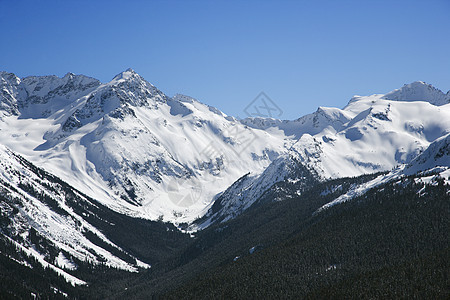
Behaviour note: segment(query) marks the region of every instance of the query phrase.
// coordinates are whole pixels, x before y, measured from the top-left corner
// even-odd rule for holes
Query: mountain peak
[[[20,82],[21,81],[19,77],[18,77],[13,73],[8,72],[4,71],[0,71],[0,86],[3,85],[5,85],[8,81],[8,84],[13,84],[18,85]]]
[[[71,78],[77,75],[73,74],[75,73],[69,72],[65,74],[63,78]]]
[[[132,68],[129,68],[124,71],[116,75],[113,79],[113,81],[122,80],[128,80],[135,77],[139,76],[140,78],[140,75],[135,72]]]
[[[383,99],[401,101],[425,101],[438,106],[450,103],[450,94],[445,94],[440,90],[429,84],[422,81],[416,81],[405,85],[399,89],[394,90],[386,94],[382,97]]]

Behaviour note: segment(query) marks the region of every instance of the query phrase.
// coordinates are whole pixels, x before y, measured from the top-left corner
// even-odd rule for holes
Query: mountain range
[[[87,284],[89,266],[103,266],[134,273],[152,268],[177,251],[177,247],[211,227],[215,228],[259,207],[300,197],[313,187],[326,186],[319,194],[328,200],[315,207],[314,214],[319,214],[339,204],[361,196],[375,188],[413,176],[417,182],[430,185],[450,184],[450,92],[445,93],[424,82],[413,82],[389,93],[353,97],[344,108],[319,107],[314,113],[292,120],[257,117],[241,119],[230,116],[191,97],[179,94],[169,97],[129,68],[106,83],[83,75],[17,77],[12,73],[0,72],[0,141],[1,235],[4,243],[19,251],[18,257],[8,253],[9,258],[24,266],[50,268],[74,286]],[[157,237],[152,246],[128,236],[126,228]],[[327,183],[362,178],[349,185]],[[164,256],[161,249],[171,249]]]

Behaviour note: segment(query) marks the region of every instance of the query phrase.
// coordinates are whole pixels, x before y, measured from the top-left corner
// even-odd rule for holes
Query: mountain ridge
[[[393,225],[401,209],[414,207],[413,216],[419,216],[423,206],[419,200],[426,199],[426,212],[433,216],[433,207],[447,205],[443,196],[433,203],[434,194],[449,196],[450,176],[450,106],[444,93],[423,82],[413,83],[388,93],[353,97],[344,108],[320,107],[314,112],[294,120],[263,118],[236,119],[187,95],[168,96],[131,69],[127,69],[105,83],[86,76],[67,73],[64,77],[48,76],[19,78],[12,73],[0,72],[0,262],[4,270],[16,270],[9,275],[0,269],[0,275],[9,279],[0,289],[10,291],[9,283],[27,284],[25,291],[47,290],[58,295],[102,295],[106,298],[166,292],[223,266],[236,266],[262,254],[285,253],[283,245],[299,233],[307,233],[309,241],[318,242],[310,229],[318,225],[322,235],[333,238],[332,221],[344,224],[339,232],[347,237],[352,249],[362,239],[353,239],[344,229],[349,223],[360,209],[384,230],[390,230],[377,211],[390,212],[389,206],[398,209],[389,215]],[[324,265],[319,258],[320,276],[342,271],[340,259],[331,250],[335,245],[327,238],[322,241],[328,258]],[[405,217],[412,238],[417,233],[414,221]],[[442,235],[440,242],[445,242],[443,231],[430,226],[429,231]],[[445,211],[438,211],[442,227],[446,226]],[[402,254],[410,242],[406,241],[397,252]],[[421,218],[424,225],[431,220]],[[438,242],[432,250],[439,251]],[[309,254],[315,257],[313,246]]]
[[[284,151],[283,140],[269,136],[270,144],[248,142],[268,134],[261,132],[256,133],[248,129],[234,118],[230,118],[216,109],[184,96],[182,100],[168,97],[132,70],[127,70],[115,76],[110,82],[98,85],[92,90],[87,90],[62,108],[40,122],[41,128],[32,128],[33,132],[23,133],[23,129],[32,127],[33,120],[27,116],[4,116],[4,125],[10,128],[21,128],[20,133],[3,133],[18,138],[11,140],[5,136],[2,140],[7,141],[8,146],[17,150],[25,146],[18,136],[33,135],[33,143],[20,153],[53,173],[60,174],[69,182],[91,196],[98,197],[110,206],[121,211],[153,219],[163,216],[172,219],[177,215],[190,214],[188,221],[198,216],[213,196],[250,170],[260,172],[270,161],[272,156]],[[198,207],[186,212],[186,202],[182,193],[195,189],[198,184],[211,186],[212,192],[205,186],[202,190],[204,197],[187,201],[190,206],[199,202]],[[156,200],[157,207],[146,212],[139,207],[153,204]],[[57,157],[62,164],[52,165],[48,160]],[[190,154],[174,145],[185,144]],[[45,103],[36,103],[37,107],[45,105]],[[151,199],[150,195],[154,196],[162,200]],[[71,174],[66,170],[72,170],[77,176]],[[174,186],[178,186],[178,190],[172,192]]]
[[[415,82],[388,93],[353,97],[343,109],[320,107],[313,113],[291,121],[266,118],[249,118],[238,120],[191,97],[178,94],[170,98],[130,68],[113,77],[111,81],[104,83],[90,77],[68,73],[62,78],[54,76],[31,76],[21,79],[11,73],[0,72],[1,108],[3,113],[0,129],[0,141],[37,165],[55,174],[92,197],[96,197],[110,208],[122,213],[154,220],[159,218],[176,223],[188,223],[207,214],[217,200],[237,180],[249,173],[247,177],[269,182],[242,205],[243,210],[256,201],[271,185],[281,180],[276,173],[272,179],[265,170],[277,161],[285,160],[284,165],[290,165],[293,159],[311,171],[317,180],[324,180],[390,170],[400,164],[407,164],[438,138],[450,132],[450,114],[444,93],[428,84]]]

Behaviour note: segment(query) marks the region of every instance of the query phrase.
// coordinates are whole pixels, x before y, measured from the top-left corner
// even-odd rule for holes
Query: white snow
[[[294,121],[283,121],[271,119],[250,118],[241,121],[253,128],[266,130],[268,132],[284,132],[294,143],[289,149],[287,155],[282,155],[276,160],[261,174],[251,174],[232,186],[224,192],[221,201],[223,207],[219,212],[207,214],[208,219],[199,226],[193,226],[192,230],[208,227],[218,215],[226,215],[223,221],[233,218],[254,203],[274,183],[285,180],[291,171],[286,166],[292,165],[292,160],[300,161],[310,169],[316,171],[321,180],[356,176],[401,168],[413,162],[416,157],[420,156],[422,160],[409,166],[406,172],[409,174],[438,165],[449,166],[449,150],[436,160],[429,155],[419,155],[427,148],[442,148],[449,143],[450,123],[450,103],[438,106],[430,103],[435,99],[430,96],[422,101],[404,101],[400,98],[395,100],[386,100],[385,95],[378,94],[365,97],[361,96],[354,96],[344,109],[320,107],[316,112]],[[355,188],[326,206],[327,207],[347,200],[364,193],[369,189],[400,175],[392,173]],[[301,186],[302,178],[289,178],[288,182],[297,182]]]
[[[443,92],[427,83],[421,81],[417,81],[409,84],[406,84],[401,88],[393,91],[383,96],[384,99],[396,100],[401,101],[426,101],[432,104],[437,105],[444,105],[450,103],[450,93],[444,94]]]
[[[253,130],[213,108],[203,104],[192,98],[179,95],[173,99],[168,98],[130,69],[114,77],[112,81],[76,95],[69,103],[46,118],[36,119],[21,115],[4,117],[0,125],[0,142],[24,156],[37,165],[60,177],[78,189],[117,211],[131,215],[155,220],[162,215],[165,221],[180,222],[189,222],[205,213],[215,195],[221,192],[247,172],[260,173],[280,154],[286,151],[284,135],[281,131],[270,134],[262,130]],[[81,122],[81,126],[69,131],[62,130],[67,119],[75,114],[74,120]],[[104,114],[124,106],[130,111],[121,118],[113,118]],[[44,91],[52,91],[54,78],[39,78],[40,82],[50,81]],[[128,195],[127,190],[133,190],[137,198],[125,202],[121,195]],[[44,104],[30,104],[30,109]],[[186,193],[192,196],[188,199],[184,198]]]
[[[70,260],[66,258],[62,252],[59,252],[59,253],[56,259],[55,264],[60,267],[64,269],[71,270],[75,270],[79,267],[77,265]]]
[[[335,205],[352,199],[362,195],[371,189],[388,182],[397,181],[400,185],[400,181],[404,176],[417,174],[416,182],[419,181],[428,184],[437,184],[436,178],[444,178],[444,184],[450,184],[450,133],[444,136],[437,139],[424,151],[412,160],[409,164],[400,166],[385,175],[381,175],[371,181],[358,185],[353,186],[349,191],[319,208],[317,212],[319,212]]]
[[[64,193],[58,193],[60,187],[39,176],[24,164],[6,148],[0,144],[0,181],[8,184],[2,184],[2,194],[12,199],[20,199],[20,205],[15,205],[19,212],[11,221],[22,241],[28,241],[29,230],[33,228],[40,234],[52,242],[56,248],[61,250],[54,261],[46,261],[43,265],[58,269],[74,270],[78,267],[61,252],[63,251],[75,258],[95,264],[102,264],[136,273],[139,267],[149,268],[150,266],[136,259],[136,265],[132,265],[117,257],[108,251],[90,241],[83,233],[90,231],[105,243],[118,250],[124,252],[121,248],[110,241],[104,234],[73,211],[65,202]],[[33,186],[37,193],[45,196],[55,202],[64,213],[62,214],[45,204],[26,191],[22,190],[20,183]],[[43,256],[30,245],[25,242],[20,248],[30,255],[39,256],[39,263],[44,260]],[[49,190],[48,186],[52,187],[57,192]],[[84,199],[83,195],[79,195],[80,199]]]
[[[47,262],[42,255],[33,248],[27,248],[23,246],[15,241],[7,237],[17,248],[24,252],[27,256],[35,258],[44,268],[49,268],[65,278],[65,280],[74,286],[79,285],[85,285],[88,284],[84,281],[76,277],[57,267]]]

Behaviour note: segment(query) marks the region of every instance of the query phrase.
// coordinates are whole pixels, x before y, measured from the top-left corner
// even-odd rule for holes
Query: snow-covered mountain
[[[410,84],[406,84],[401,88],[393,91],[383,96],[384,99],[402,101],[426,101],[434,105],[444,105],[450,103],[450,91],[445,94],[440,90],[436,88],[431,85],[421,81],[417,81]]]
[[[424,151],[407,164],[399,166],[390,172],[379,176],[363,184],[354,186],[348,191],[337,198],[321,207],[318,212],[322,210],[364,194],[368,191],[378,186],[388,182],[394,182],[401,186],[406,176],[415,176],[414,180],[433,185],[441,183],[450,185],[450,133],[437,139]]]
[[[4,72],[0,73],[1,104],[3,115],[0,125],[0,142],[39,166],[58,176],[78,189],[116,210],[130,215],[153,219],[161,218],[176,222],[189,222],[203,214],[212,202],[213,198],[246,173],[260,173],[279,155],[285,152],[290,141],[281,131],[269,133],[263,130],[255,130],[209,106],[203,104],[189,96],[177,95],[171,99],[130,69],[114,77],[110,82],[102,84],[96,80],[82,75],[68,74],[62,78],[51,76],[18,78],[13,74]]]
[[[404,169],[405,175],[412,175],[417,173],[422,172],[436,168],[450,169],[450,133],[444,136],[437,139],[423,152],[407,165]],[[450,172],[447,177],[443,176],[450,181]]]
[[[72,275],[71,271],[77,270],[79,263],[95,265],[101,264],[120,269],[135,272],[140,268],[147,268],[151,266],[137,259],[110,240],[98,227],[98,222],[111,224],[111,220],[103,220],[100,214],[101,208],[92,200],[75,190],[59,179],[37,167],[5,147],[0,145],[0,240],[11,244],[16,248],[16,252],[24,254],[17,261],[23,265],[33,268],[32,264],[33,260],[44,267],[53,270],[74,285],[86,284],[84,281]]]
[[[261,174],[253,175],[249,173],[242,177],[232,185],[215,200],[214,204],[204,216],[193,224],[189,229],[194,231],[208,227],[211,224],[217,222],[224,222],[237,216],[245,210],[258,203],[262,196],[270,190],[274,191],[278,188],[273,186],[277,183],[284,182],[295,186],[295,193],[299,194],[305,189],[317,183],[319,178],[318,174],[313,170],[309,169],[296,158],[287,154],[278,158],[265,169]],[[272,202],[287,199],[284,194],[283,197],[279,198],[275,196],[270,198]]]
[[[316,112],[293,121],[283,121],[270,119],[250,118],[241,121],[249,126],[269,131],[280,130],[297,139],[287,153],[272,163],[263,173],[245,176],[224,192],[197,226],[201,228],[216,220],[224,221],[237,215],[261,199],[268,190],[275,188],[278,182],[296,182],[291,193],[301,193],[305,182],[311,183],[311,176],[321,180],[349,177],[407,167],[405,172],[410,174],[440,166],[450,168],[450,156],[448,150],[444,147],[450,132],[450,104],[447,95],[423,82],[415,82],[385,95],[359,96],[353,97],[344,109],[320,107]],[[358,188],[360,192],[381,182],[403,176],[403,172],[394,172]],[[298,166],[293,168],[285,168],[293,165]]]
[[[207,218],[203,226],[215,220],[227,220],[249,207],[278,182],[288,181],[299,186],[297,193],[313,182],[390,170],[400,165],[409,164],[435,141],[450,132],[450,96],[423,82],[415,82],[386,94],[353,97],[344,109],[320,107],[316,112],[292,121],[263,118],[250,118],[238,120],[183,94],[169,97],[129,68],[105,84],[89,77],[69,73],[62,78],[47,76],[20,78],[10,73],[0,72],[0,143],[39,166],[56,175],[79,190],[116,211],[132,216],[155,220],[161,218],[175,223],[190,222],[199,217]]]

